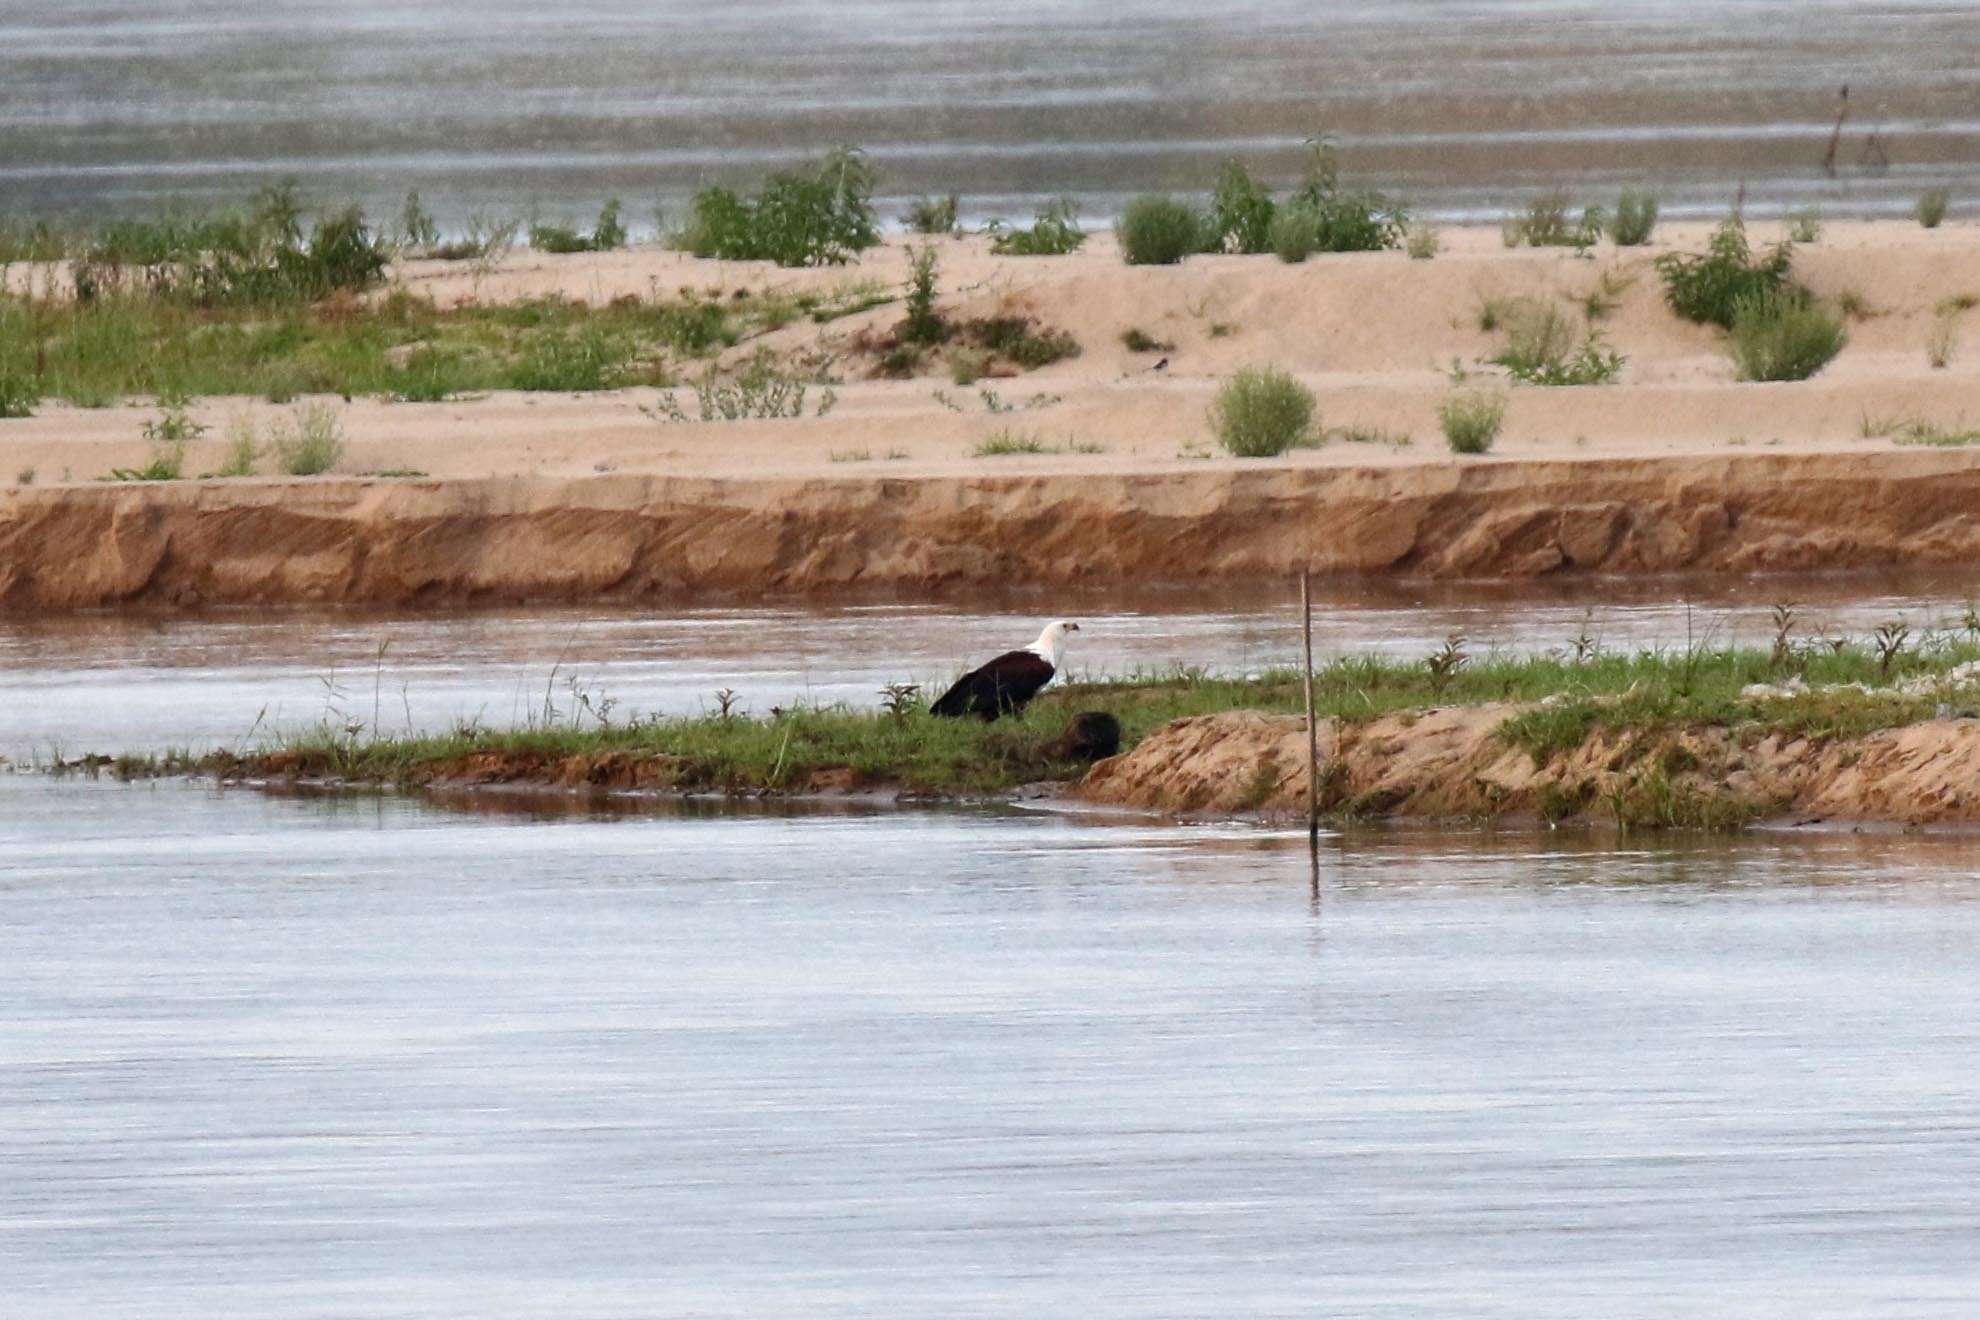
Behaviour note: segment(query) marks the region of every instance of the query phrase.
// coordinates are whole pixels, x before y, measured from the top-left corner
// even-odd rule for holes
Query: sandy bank
[[[1941,719],[1846,739],[1819,741],[1773,734],[1745,740],[1726,728],[1708,728],[1669,733],[1596,732],[1579,747],[1538,764],[1528,751],[1504,742],[1495,732],[1519,707],[1486,705],[1397,714],[1360,724],[1320,723],[1321,799],[1325,810],[1361,816],[1436,819],[1516,817],[1723,826],[1754,818],[1923,825],[1980,822],[1980,718]],[[1078,790],[1095,803],[1210,815],[1305,812],[1307,740],[1303,718],[1239,711],[1179,720],[1154,733],[1129,753],[1097,765]]]
[[[570,479],[178,483],[0,490],[0,609],[27,611],[142,603],[458,604],[514,600],[683,599],[718,593],[960,589],[979,584],[1197,581],[1314,571],[1470,577],[1606,571],[1781,570],[1970,562],[1980,551],[1980,451],[1910,450],[1876,456],[1771,453],[1330,467],[1269,466],[1129,473],[731,479],[616,475]]]

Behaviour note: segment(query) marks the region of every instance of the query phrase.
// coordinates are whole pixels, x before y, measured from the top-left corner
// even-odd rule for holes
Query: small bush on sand
[[[150,461],[142,468],[127,468],[113,469],[106,480],[124,482],[176,481],[182,478],[186,444],[184,439],[164,440],[153,438]]]
[[[1203,248],[1206,222],[1193,208],[1170,197],[1144,194],[1130,202],[1117,223],[1117,233],[1124,259],[1129,265],[1158,265],[1175,264]]]
[[[424,207],[417,191],[413,190],[407,193],[402,209],[398,227],[397,244],[403,250],[423,254],[439,245],[440,235],[436,221]]]
[[[1926,353],[1929,366],[1937,371],[1947,368],[1954,358],[1957,346],[1957,317],[1941,314],[1936,316],[1932,328],[1927,332]]]
[[[1534,198],[1524,211],[1507,217],[1501,224],[1502,238],[1507,247],[1532,247],[1565,246],[1580,248],[1591,246],[1602,233],[1602,219],[1599,212],[1592,208],[1585,209],[1578,224],[1569,218],[1570,200],[1564,192],[1553,191]]]
[[[1430,260],[1436,256],[1440,248],[1440,239],[1436,230],[1425,224],[1417,224],[1409,228],[1405,238],[1405,248],[1408,255],[1412,260]]]
[[[289,419],[277,422],[271,427],[270,448],[281,471],[291,476],[312,476],[328,472],[340,462],[344,453],[344,441],[340,423],[334,410],[324,403],[309,403],[296,408]]]
[[[935,306],[939,269],[936,251],[932,244],[910,249],[911,276],[905,304],[907,314],[900,333],[901,337],[911,343],[934,345],[946,337],[949,328]]]
[[[227,479],[253,476],[260,451],[258,434],[252,417],[241,415],[230,420],[227,431],[228,439],[227,457],[216,474]]]
[[[756,196],[746,197],[720,186],[702,190],[691,199],[689,224],[676,238],[678,246],[698,257],[732,260],[768,260],[785,267],[837,265],[879,242],[878,222],[870,200],[876,174],[857,148],[843,147],[830,152],[810,170],[773,173]]]
[[[952,193],[941,199],[922,197],[912,202],[903,220],[905,227],[912,233],[933,236],[949,235],[957,232],[959,216],[959,197]]]
[[[1805,296],[1793,292],[1767,291],[1747,295],[1737,304],[1727,344],[1735,362],[1738,378],[1745,381],[1797,381],[1809,378],[1829,363],[1847,343],[1847,332],[1840,317]]]
[[[1949,200],[1947,191],[1943,189],[1933,189],[1922,195],[1915,208],[1915,216],[1918,222],[1924,229],[1936,229],[1942,222],[1948,210]]]
[[[1122,338],[1123,345],[1132,353],[1172,352],[1176,346],[1171,342],[1158,339],[1137,327],[1124,331]]]
[[[1251,254],[1262,253],[1272,248],[1271,233],[1276,206],[1269,192],[1254,180],[1242,162],[1232,159],[1224,161],[1213,197],[1209,220],[1208,245],[1214,250],[1229,253]]]
[[[1071,198],[1059,198],[1042,206],[1035,212],[1033,226],[1028,229],[1013,229],[997,233],[992,239],[991,250],[998,255],[1040,256],[1067,255],[1077,250],[1088,237],[1078,223],[1078,206]]]
[[[1790,242],[1802,245],[1818,243],[1822,235],[1824,227],[1820,214],[1812,209],[1805,209],[1790,213],[1787,219],[1787,234]]]
[[[0,362],[0,419],[14,419],[30,417],[42,398],[29,371]]]
[[[1304,206],[1317,217],[1320,238],[1315,250],[1329,252],[1378,251],[1402,247],[1409,222],[1408,209],[1378,191],[1346,188],[1340,181],[1338,157],[1330,139],[1323,135],[1307,141],[1308,157],[1304,181],[1288,202],[1288,206]]]
[[[1656,228],[1660,206],[1657,196],[1646,191],[1624,190],[1618,198],[1614,213],[1607,220],[1607,234],[1618,247],[1639,246],[1649,242]]]
[[[1273,218],[1270,231],[1271,248],[1283,262],[1293,265],[1304,261],[1319,249],[1321,239],[1321,218],[1311,206],[1295,202],[1279,208]]]
[[[1519,298],[1502,312],[1507,336],[1503,350],[1491,359],[1522,383],[1545,386],[1571,386],[1611,384],[1619,374],[1624,361],[1620,354],[1604,349],[1594,334],[1586,335],[1578,351],[1575,347],[1576,327],[1571,319],[1551,303]]]
[[[1712,236],[1706,254],[1668,254],[1656,258],[1655,265],[1665,285],[1667,302],[1678,315],[1694,322],[1716,324],[1730,329],[1738,304],[1760,295],[1779,294],[1789,289],[1793,244],[1783,242],[1758,259],[1752,254],[1741,217],[1735,214],[1722,223]]]
[[[1502,426],[1506,405],[1504,395],[1481,391],[1461,391],[1448,397],[1439,407],[1440,424],[1451,452],[1473,455],[1487,453],[1495,442]]]
[[[1288,374],[1278,370],[1245,368],[1238,371],[1220,390],[1209,417],[1220,444],[1227,452],[1240,457],[1271,457],[1310,441],[1314,434],[1316,403],[1313,393]]]

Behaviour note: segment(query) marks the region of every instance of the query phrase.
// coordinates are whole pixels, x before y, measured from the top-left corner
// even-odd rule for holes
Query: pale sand
[[[1618,251],[1604,243],[1587,259],[1565,250],[1505,250],[1495,228],[1443,230],[1441,254],[1421,263],[1397,253],[1333,255],[1290,267],[1268,257],[1197,257],[1176,268],[1126,268],[1106,233],[1069,258],[993,258],[980,238],[940,240],[944,312],[964,316],[1017,312],[1071,332],[1085,349],[1079,357],[1026,375],[959,389],[940,373],[906,381],[864,380],[868,360],[844,360],[836,407],[823,419],[712,424],[662,424],[639,411],[656,397],[650,388],[597,395],[504,395],[444,404],[337,403],[351,445],[343,470],[415,469],[439,477],[522,475],[561,478],[599,473],[763,477],[1155,472],[1262,466],[1215,454],[1205,413],[1219,381],[1239,366],[1272,364],[1294,372],[1317,392],[1327,428],[1371,428],[1412,437],[1405,448],[1337,442],[1270,462],[1289,467],[1450,464],[1435,418],[1453,359],[1472,367],[1501,341],[1477,328],[1484,297],[1582,295],[1609,271],[1628,285],[1598,329],[1628,360],[1619,385],[1563,389],[1515,388],[1495,461],[1591,456],[1640,457],[1763,450],[1878,454],[1893,442],[1861,435],[1864,417],[1980,426],[1980,309],[1958,314],[1961,342],[1949,369],[1932,370],[1924,347],[1943,299],[1980,290],[1980,225],[1838,222],[1797,254],[1796,271],[1820,295],[1857,291],[1875,314],[1850,326],[1850,347],[1813,381],[1783,385],[1736,384],[1717,331],[1680,322],[1664,305],[1650,259],[1664,251],[1701,249],[1709,225],[1665,225],[1655,246]],[[760,264],[699,261],[657,249],[555,258],[520,251],[491,273],[435,262],[411,263],[397,278],[439,300],[504,300],[555,293],[593,301],[681,290],[826,290],[869,281],[898,289],[906,277],[906,242],[897,240],[848,267],[791,272]],[[155,410],[145,401],[100,411],[45,405],[33,419],[0,421],[0,485],[31,468],[39,485],[88,481],[147,458],[140,427]],[[898,302],[821,327],[804,320],[725,355],[732,363],[758,348],[842,355],[852,334],[891,327],[902,316]],[[201,399],[192,412],[214,428],[189,451],[189,473],[219,466],[230,416],[280,412],[263,401]],[[973,458],[977,443],[1005,430],[1055,446],[1098,445],[1106,452]],[[1164,372],[1120,343],[1130,326],[1177,345]],[[985,386],[1018,411],[990,414],[976,390]],[[1777,237],[1776,225],[1754,225],[1756,244]]]

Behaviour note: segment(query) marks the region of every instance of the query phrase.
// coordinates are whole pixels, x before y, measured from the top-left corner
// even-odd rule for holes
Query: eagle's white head
[[[1079,632],[1079,626],[1076,622],[1058,621],[1046,626],[1035,643],[1028,649],[1043,658],[1056,669],[1060,668],[1060,657],[1068,641],[1068,634]]]

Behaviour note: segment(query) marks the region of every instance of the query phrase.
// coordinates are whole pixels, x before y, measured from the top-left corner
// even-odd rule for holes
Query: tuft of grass
[[[1964,447],[1980,444],[1980,429],[1960,429],[1920,420],[1913,420],[1896,426],[1894,438],[1897,444],[1932,447]]]
[[[1949,366],[1956,352],[1958,335],[1958,324],[1956,316],[1940,315],[1935,318],[1927,337],[1926,353],[1929,366],[1934,369],[1944,369]]]
[[[37,476],[37,469],[31,465],[19,470],[16,474],[16,484],[23,487],[33,486]]]
[[[1517,382],[1545,386],[1576,386],[1614,383],[1625,361],[1620,354],[1604,349],[1595,334],[1587,335],[1578,351],[1574,348],[1575,327],[1554,305],[1533,300],[1516,300],[1505,311],[1506,342],[1500,353],[1489,360],[1503,367]]]
[[[980,349],[1003,357],[1023,369],[1034,370],[1079,355],[1081,349],[1077,341],[1067,332],[1039,326],[1028,318],[1016,316],[1000,316],[974,319],[963,323],[959,328],[961,335]]]
[[[793,419],[803,416],[808,384],[803,378],[780,368],[767,350],[760,350],[744,369],[725,382],[712,362],[695,388],[700,422],[723,422],[756,419]],[[662,391],[653,407],[641,410],[662,422],[685,423],[691,420],[673,390]],[[819,410],[821,416],[829,402]]]
[[[947,337],[950,329],[935,307],[939,272],[938,255],[932,245],[925,244],[910,250],[910,280],[905,302],[906,318],[899,333],[906,342],[925,345],[938,343]]]
[[[1137,328],[1130,328],[1122,333],[1122,343],[1132,353],[1166,353],[1174,351],[1175,345],[1170,342],[1158,339]]]
[[[687,226],[675,238],[676,245],[698,257],[731,260],[767,260],[788,268],[842,264],[881,240],[871,198],[876,175],[860,149],[840,146],[807,169],[772,174],[753,198],[719,186],[704,189],[692,198]]]
[[[1059,452],[1034,436],[1010,430],[1000,430],[977,444],[972,453],[976,458],[1020,455],[1035,455]]]
[[[1582,249],[1592,246],[1603,233],[1603,218],[1596,208],[1585,208],[1579,222],[1570,219],[1571,200],[1563,191],[1550,191],[1533,198],[1523,211],[1507,216],[1501,223],[1502,239],[1506,247],[1571,247]]]
[[[903,220],[904,226],[912,233],[931,236],[944,236],[956,233],[959,225],[959,197],[952,193],[942,198],[921,197],[911,202]]]
[[[992,237],[991,248],[996,255],[1055,256],[1070,254],[1082,246],[1088,236],[1078,224],[1078,206],[1070,197],[1062,197],[1037,208],[1031,228],[1001,230]]]
[[[1756,257],[1749,247],[1742,219],[1735,213],[1717,228],[1704,254],[1668,254],[1656,258],[1655,265],[1665,285],[1667,302],[1678,315],[1694,322],[1715,324],[1730,329],[1741,301],[1787,292],[1791,286],[1792,243],[1779,244],[1763,257]]]
[[[625,246],[628,235],[620,217],[620,203],[615,197],[605,203],[591,233],[580,233],[572,228],[534,223],[530,228],[528,241],[533,249],[551,254],[568,254],[610,251]]]
[[[1286,372],[1271,368],[1243,368],[1222,386],[1210,412],[1210,423],[1219,443],[1228,453],[1240,457],[1273,457],[1313,440],[1315,433],[1316,400],[1312,392]]]
[[[41,401],[40,390],[33,377],[26,369],[17,367],[0,357],[0,419],[17,419],[30,417]]]
[[[1502,427],[1507,402],[1503,395],[1484,391],[1458,391],[1447,397],[1438,407],[1440,425],[1451,452],[1468,455],[1484,454],[1492,448]]]
[[[150,460],[143,468],[114,468],[105,480],[116,482],[153,482],[176,481],[182,479],[186,444],[183,440],[153,440]]]
[[[1303,262],[1322,247],[1322,220],[1316,208],[1300,203],[1294,203],[1279,208],[1272,219],[1269,237],[1271,249],[1283,263],[1296,264]]]
[[[440,245],[440,234],[437,223],[423,205],[416,189],[407,192],[401,211],[394,243],[400,250],[417,254],[423,254]]]
[[[261,448],[257,429],[252,418],[244,414],[235,416],[229,423],[227,456],[217,474],[224,478],[239,478],[252,476],[261,453]]]
[[[1835,297],[1836,308],[1843,316],[1852,321],[1861,321],[1870,319],[1878,314],[1860,291],[1853,289],[1845,289]]]
[[[1440,239],[1436,230],[1427,224],[1420,223],[1410,227],[1405,236],[1405,248],[1410,260],[1430,260],[1436,256],[1440,248]]]
[[[1646,191],[1625,190],[1619,195],[1614,212],[1608,218],[1606,230],[1611,240],[1619,247],[1641,246],[1649,242],[1654,234],[1660,208],[1659,200],[1655,194]]]
[[[1337,429],[1329,433],[1330,438],[1339,440],[1345,443],[1368,444],[1394,449],[1399,449],[1413,445],[1413,438],[1410,433],[1363,425],[1353,425]]]
[[[1133,199],[1124,210],[1116,225],[1117,234],[1125,262],[1130,265],[1168,265],[1180,263],[1186,256],[1203,250],[1206,220],[1191,207],[1168,196],[1145,195]]]
[[[1790,213],[1787,219],[1787,232],[1789,240],[1796,244],[1813,244],[1819,241],[1825,229],[1820,213],[1809,208]]]
[[[1947,191],[1943,189],[1932,189],[1921,195],[1914,209],[1914,215],[1920,225],[1926,229],[1935,229],[1942,223],[1948,210],[1949,200]]]
[[[278,421],[271,426],[269,447],[279,469],[290,476],[310,476],[328,473],[343,459],[345,447],[341,424],[335,411],[327,404],[316,402],[297,406],[287,419]]]
[[[1797,381],[1809,378],[1829,363],[1847,343],[1848,335],[1841,319],[1811,300],[1791,293],[1762,292],[1742,296],[1736,307],[1728,340],[1738,379],[1746,381]]]

